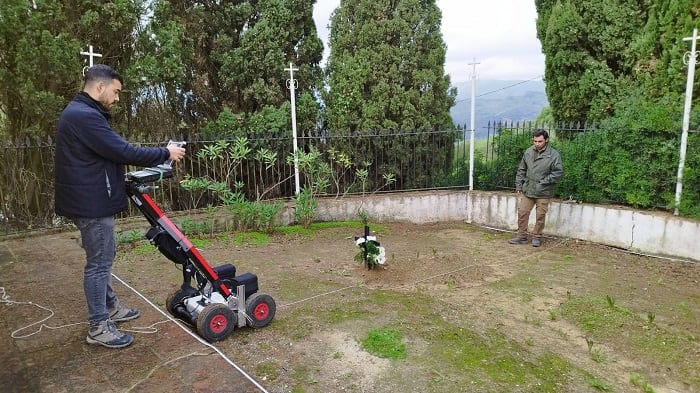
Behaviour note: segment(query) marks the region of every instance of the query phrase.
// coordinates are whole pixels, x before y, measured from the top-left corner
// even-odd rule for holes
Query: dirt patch
[[[380,376],[390,368],[392,363],[388,360],[376,357],[363,350],[354,337],[343,331],[331,331],[313,335],[308,339],[299,343],[298,347],[301,352],[308,353],[318,353],[330,360],[324,363],[323,374],[333,377],[337,386],[341,386],[349,380],[353,381],[354,386],[361,391],[371,391],[374,386],[379,383]],[[316,382],[310,380],[306,382]]]
[[[293,387],[306,391],[342,390],[383,392],[398,391],[450,391],[457,388],[444,380],[464,381],[437,365],[431,369],[425,368],[425,359],[435,350],[429,336],[411,334],[413,330],[429,329],[432,317],[439,317],[451,325],[484,334],[495,330],[533,356],[554,352],[576,369],[570,381],[563,382],[558,389],[577,391],[594,390],[585,379],[596,378],[610,384],[616,391],[637,390],[630,383],[631,375],[640,375],[658,391],[687,391],[698,382],[698,375],[687,366],[679,367],[673,365],[679,357],[666,361],[640,358],[639,353],[625,348],[626,342],[610,337],[592,338],[573,323],[556,315],[558,307],[572,296],[610,296],[643,319],[647,312],[654,311],[656,324],[682,335],[687,334],[695,352],[687,354],[698,359],[697,346],[698,279],[697,265],[633,255],[611,248],[575,241],[548,239],[542,248],[508,245],[505,240],[511,235],[456,223],[431,225],[389,224],[376,226],[378,238],[387,251],[388,264],[381,269],[368,270],[352,261],[356,251],[352,238],[359,231],[346,228],[327,229],[311,235],[274,236],[265,246],[217,244],[204,248],[205,255],[213,261],[231,261],[242,271],[252,271],[260,276],[262,290],[274,296],[279,306],[278,320],[269,327],[255,332],[241,331],[243,335],[254,335],[265,342],[290,342],[290,350],[273,352],[274,363],[282,370],[271,384],[285,386],[280,391]],[[358,344],[370,329],[387,325],[403,328],[411,355],[408,361],[387,363],[363,351]],[[434,315],[405,317],[403,301],[380,303],[373,310],[372,303],[377,296],[409,299],[414,296],[427,296],[439,311]],[[238,346],[236,334],[223,345]],[[592,360],[592,351],[598,351],[605,359]],[[496,384],[495,391],[513,386]]]
[[[638,392],[645,382],[657,392],[699,392],[700,336],[700,265],[630,254],[617,249],[565,239],[546,239],[542,248],[506,244],[510,234],[459,223],[424,225],[389,223],[372,226],[382,246],[386,247],[387,266],[369,271],[352,260],[358,249],[352,238],[363,230],[345,227],[320,229],[309,233],[277,234],[261,245],[235,242],[235,233],[204,239],[199,249],[213,266],[232,262],[240,273],[251,272],[259,276],[260,291],[270,295],[277,301],[277,315],[270,325],[261,329],[240,329],[215,346],[245,369],[270,392],[392,392],[525,391],[578,392],[597,391]],[[121,245],[114,272],[162,309],[167,295],[177,289],[181,279],[180,270],[145,243]],[[402,332],[408,358],[400,360],[379,359],[366,351],[360,343],[370,330],[387,326]],[[64,280],[79,288],[74,272],[61,269],[46,273],[53,280]],[[149,370],[132,370],[136,379],[155,383],[159,373]],[[119,286],[119,295],[140,307],[148,307],[126,289]],[[579,316],[569,306],[588,302],[597,307]],[[83,299],[79,297],[61,300],[77,310],[84,309]],[[137,335],[137,342],[153,341],[148,335]],[[196,384],[191,391],[207,391]],[[13,268],[3,263],[3,273]],[[199,360],[190,356],[190,364]]]

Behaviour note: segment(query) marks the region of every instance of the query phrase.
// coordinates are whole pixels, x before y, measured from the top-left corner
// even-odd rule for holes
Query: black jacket
[[[92,99],[88,94],[81,92],[69,103],[60,116],[57,127],[54,161],[55,179],[55,210],[58,215],[69,217],[83,217],[94,218],[111,216],[127,208],[124,165],[131,165],[148,167],[160,164],[169,157],[169,151],[165,147],[144,148],[131,145],[111,128],[108,122],[110,114],[100,103]]]

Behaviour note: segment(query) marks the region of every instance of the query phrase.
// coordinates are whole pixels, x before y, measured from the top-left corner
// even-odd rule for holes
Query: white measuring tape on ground
[[[11,332],[11,337],[15,339],[21,339],[29,337],[39,333],[44,328],[55,330],[76,325],[87,324],[87,322],[74,323],[58,326],[49,326],[43,323],[54,316],[54,311],[41,305],[28,301],[17,301],[11,300],[4,287],[0,287],[0,304],[4,304],[9,306],[16,305],[30,305],[49,312],[48,316],[40,320],[15,330]],[[20,334],[22,332],[33,327],[37,330],[30,333]],[[39,328],[36,328],[37,324]]]
[[[166,313],[153,303],[144,295],[139,292],[113,273],[112,276],[122,284],[138,295],[152,307],[171,321],[178,325],[181,329],[201,343],[215,352],[224,360],[258,388],[261,392],[268,393],[266,389],[262,386],[251,376],[216,347],[204,340],[181,322]]]
[[[252,377],[217,348],[196,335],[179,321],[164,312],[147,298],[116,275],[111,275],[122,284],[135,293],[161,314],[169,320],[157,322],[148,327],[131,329],[120,329],[123,331],[138,333],[154,333],[158,331],[153,327],[160,323],[172,322],[179,326],[180,328],[205,346],[211,349],[215,352],[242,375],[247,379],[263,393],[268,393],[266,389],[262,386]],[[55,315],[55,312],[49,308],[30,301],[18,301],[12,300],[4,287],[0,286],[0,304],[4,304],[8,306],[21,305],[27,305],[36,307],[49,313],[49,315],[35,322],[15,330],[11,332],[11,337],[15,339],[23,339],[40,333],[44,328],[53,330],[80,325],[87,325],[89,322],[80,322],[56,326],[50,326],[43,323]],[[207,354],[193,353],[174,359],[169,360],[166,364],[187,357],[195,355],[205,355]],[[138,382],[125,391],[127,392],[131,391],[142,382],[148,379],[155,369],[143,380]],[[20,334],[20,333],[34,327],[34,331]]]
[[[66,324],[58,326],[50,326],[44,323],[55,315],[55,313],[52,309],[30,301],[16,301],[12,300],[4,287],[0,287],[0,304],[4,304],[9,306],[18,305],[24,305],[33,306],[48,312],[49,315],[37,321],[23,327],[17,329],[11,332],[11,337],[15,339],[24,339],[40,333],[44,328],[54,330],[80,325],[88,325],[88,322],[79,322]],[[169,321],[159,321],[147,327],[137,327],[130,329],[121,329],[122,331],[145,334],[152,334],[158,331],[155,326],[162,323],[171,322]],[[27,333],[19,334],[29,329],[34,327],[34,331]]]

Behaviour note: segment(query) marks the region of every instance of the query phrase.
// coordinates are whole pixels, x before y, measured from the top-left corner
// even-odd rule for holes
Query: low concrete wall
[[[617,207],[552,201],[546,221],[545,235],[579,239],[617,247],[645,254],[700,261],[700,223],[663,213],[640,211]],[[428,191],[392,194],[376,194],[365,197],[320,198],[318,220],[323,221],[357,220],[360,208],[366,211],[372,221],[425,223],[447,221],[461,221],[506,230],[517,230],[517,198],[515,194],[508,193],[456,190],[443,191]],[[281,221],[288,223],[293,221],[293,212],[288,208]],[[534,208],[529,224],[534,224]]]

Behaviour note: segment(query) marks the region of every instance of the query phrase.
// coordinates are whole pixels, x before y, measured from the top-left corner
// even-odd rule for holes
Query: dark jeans
[[[112,288],[112,278],[111,274],[113,262],[116,255],[115,226],[114,216],[98,218],[74,218],[73,221],[80,230],[82,243],[86,256],[86,263],[84,271],[84,290],[88,307],[88,319],[92,327],[100,322],[109,319],[108,310],[118,306],[118,299]]]

